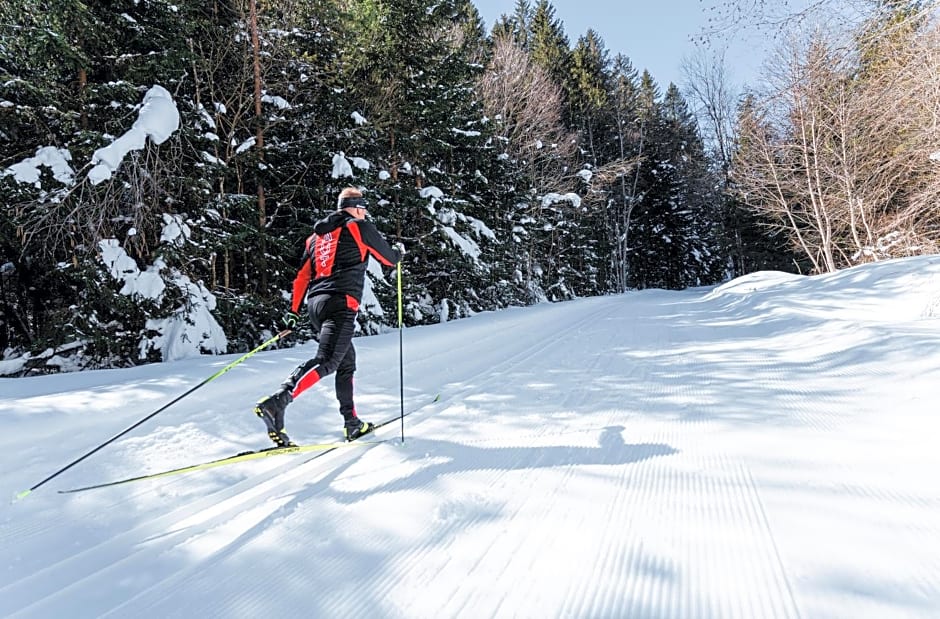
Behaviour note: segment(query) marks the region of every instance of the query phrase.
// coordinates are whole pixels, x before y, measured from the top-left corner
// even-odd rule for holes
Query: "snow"
[[[106,239],[99,242],[99,247],[101,259],[111,276],[116,280],[125,282],[119,293],[128,296],[137,296],[144,299],[159,300],[162,296],[165,289],[165,285],[159,273],[166,266],[160,261],[143,271],[139,269],[137,264],[125,251],[116,239]]]
[[[208,163],[215,165],[224,165],[223,161],[211,154],[205,151],[200,151],[200,156],[201,154],[202,159]]]
[[[175,245],[182,245],[188,240],[191,234],[191,230],[185,222],[183,215],[162,213],[162,219],[164,223],[161,234],[160,242]]]
[[[339,152],[334,155],[332,160],[333,166],[332,172],[331,174],[332,178],[349,177],[353,176],[352,168],[349,161],[345,158],[345,153]]]
[[[192,282],[189,277],[173,269],[172,273],[174,285],[183,292],[183,304],[175,310],[170,317],[159,319],[147,319],[146,328],[157,333],[152,337],[143,339],[140,344],[140,358],[145,358],[149,350],[159,350],[163,360],[177,360],[198,355],[203,352],[218,353],[226,351],[228,342],[224,332],[211,312],[216,308],[216,297],[200,282]]]
[[[160,85],[154,85],[146,93],[137,119],[129,130],[110,144],[95,151],[92,158],[93,168],[87,173],[91,184],[96,185],[112,177],[125,157],[132,151],[144,149],[148,136],[155,145],[163,144],[179,127],[180,117],[176,105],[168,91]]]
[[[443,191],[439,188],[435,186],[428,186],[420,189],[419,194],[422,198],[432,198],[432,204],[434,200],[438,200],[442,199],[444,195]]]
[[[144,360],[150,350],[159,351],[161,360],[172,361],[207,353],[221,353],[227,350],[228,342],[223,330],[213,314],[217,302],[215,296],[199,281],[195,282],[175,268],[168,267],[162,258],[155,259],[154,263],[142,271],[114,238],[99,241],[100,258],[113,279],[124,282],[119,294],[161,302],[169,282],[182,299],[182,304],[172,310],[168,316],[147,320],[143,326],[139,349],[139,357]],[[166,245],[181,245],[189,238],[191,230],[180,215],[163,214],[163,225],[160,242]]]
[[[496,234],[482,221],[468,216],[467,219],[477,236],[484,236],[492,240],[496,240]]]
[[[361,114],[357,111],[355,111],[350,114],[350,116],[358,126],[360,126],[368,123],[368,120]]]
[[[266,435],[250,407],[314,352],[315,343],[258,353],[0,512],[0,616],[35,617],[576,617],[842,617],[923,618],[940,616],[940,499],[937,401],[940,397],[940,256],[879,262],[816,278],[760,272],[715,288],[631,293],[484,313],[444,324],[412,328],[396,333],[357,338],[357,408],[364,419],[383,420],[399,413],[399,354],[404,357],[405,442],[397,421],[377,434],[389,443],[350,446],[310,460],[309,454],[284,456],[75,494],[55,491],[181,466],[266,446]],[[126,369],[5,380],[0,395],[0,490],[10,495],[34,485],[238,359],[233,356],[201,357]],[[302,444],[337,440],[340,422],[329,378],[299,397],[287,411],[288,434]]]
[[[281,110],[291,109],[291,107],[287,100],[282,97],[275,95],[270,95],[266,94],[262,96],[262,102],[269,103]]]
[[[561,202],[570,202],[574,208],[579,208],[581,204],[581,197],[575,193],[568,193],[562,194],[551,192],[542,197],[542,206],[545,207]]]
[[[201,103],[197,105],[197,110],[204,126],[211,129],[216,129],[216,124],[212,116],[208,112]],[[206,136],[215,135],[207,133]],[[215,136],[215,139],[218,140],[218,136]]]
[[[35,157],[30,157],[10,166],[3,172],[3,176],[12,175],[16,181],[20,183],[31,184],[38,188],[40,187],[40,167],[48,167],[57,181],[66,185],[72,185],[74,181],[74,172],[69,164],[72,158],[70,153],[67,149],[50,146],[38,147]]]
[[[455,229],[449,226],[442,226],[442,229],[445,234],[458,248],[464,255],[477,262],[481,253],[479,246],[471,239],[465,237],[457,233]]]
[[[256,144],[256,137],[252,136],[244,141],[236,147],[235,153],[240,154],[245,152],[251,148]]]
[[[16,358],[6,359],[0,359],[0,376],[6,376],[18,373],[24,369],[30,357],[29,355],[24,355]]]

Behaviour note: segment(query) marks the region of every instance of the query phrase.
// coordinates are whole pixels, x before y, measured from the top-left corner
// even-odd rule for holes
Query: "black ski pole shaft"
[[[399,348],[400,382],[400,400],[401,422],[401,441],[404,442],[404,383],[403,360],[403,317],[402,284],[402,274],[401,261],[399,261],[397,267],[397,285],[398,307]]]
[[[153,412],[70,463],[63,467],[28,489],[20,492],[15,497],[16,501],[24,498],[38,488],[92,455],[165,410],[171,406],[222,375],[246,360],[258,352],[269,346],[291,332],[290,330],[284,330],[236,360],[221,369],[214,374]]]

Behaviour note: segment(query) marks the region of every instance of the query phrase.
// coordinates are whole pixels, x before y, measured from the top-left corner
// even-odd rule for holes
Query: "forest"
[[[197,354],[244,353],[277,331],[312,223],[336,209],[336,196],[344,186],[360,187],[370,202],[370,217],[389,240],[405,245],[401,282],[404,326],[438,323],[513,306],[654,288],[673,289],[710,285],[763,269],[816,275],[878,260],[936,252],[940,236],[940,37],[936,1],[811,2],[818,16],[836,4],[853,9],[848,18],[821,23],[811,12],[791,14],[774,26],[785,32],[758,82],[737,92],[727,80],[720,56],[705,53],[687,62],[684,84],[662,84],[622,53],[612,54],[596,32],[566,33],[549,0],[521,0],[488,30],[471,0],[5,0],[0,7],[0,376],[135,365]],[[397,273],[372,265],[359,318],[361,334],[396,328]],[[172,126],[149,123],[156,113]]]

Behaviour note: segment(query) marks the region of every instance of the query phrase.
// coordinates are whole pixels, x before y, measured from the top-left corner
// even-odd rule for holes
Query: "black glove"
[[[300,316],[296,313],[292,311],[288,311],[284,316],[282,320],[283,323],[286,328],[291,330],[295,329],[297,325],[300,320]]]

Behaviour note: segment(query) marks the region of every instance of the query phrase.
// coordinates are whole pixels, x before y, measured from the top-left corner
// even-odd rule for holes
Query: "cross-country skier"
[[[266,424],[269,436],[277,446],[294,445],[284,431],[284,419],[286,406],[321,379],[334,372],[336,395],[344,422],[344,435],[348,442],[374,430],[373,424],[358,419],[353,400],[353,376],[356,369],[356,354],[352,342],[358,308],[361,301],[367,264],[370,255],[386,266],[394,266],[401,260],[402,252],[390,245],[367,219],[368,203],[359,189],[347,186],[338,196],[338,210],[316,223],[313,235],[306,240],[302,266],[293,283],[291,308],[284,318],[285,327],[292,329],[298,323],[302,303],[306,302],[308,314],[319,343],[316,356],[296,368],[285,380],[278,391],[257,401],[254,411]]]

